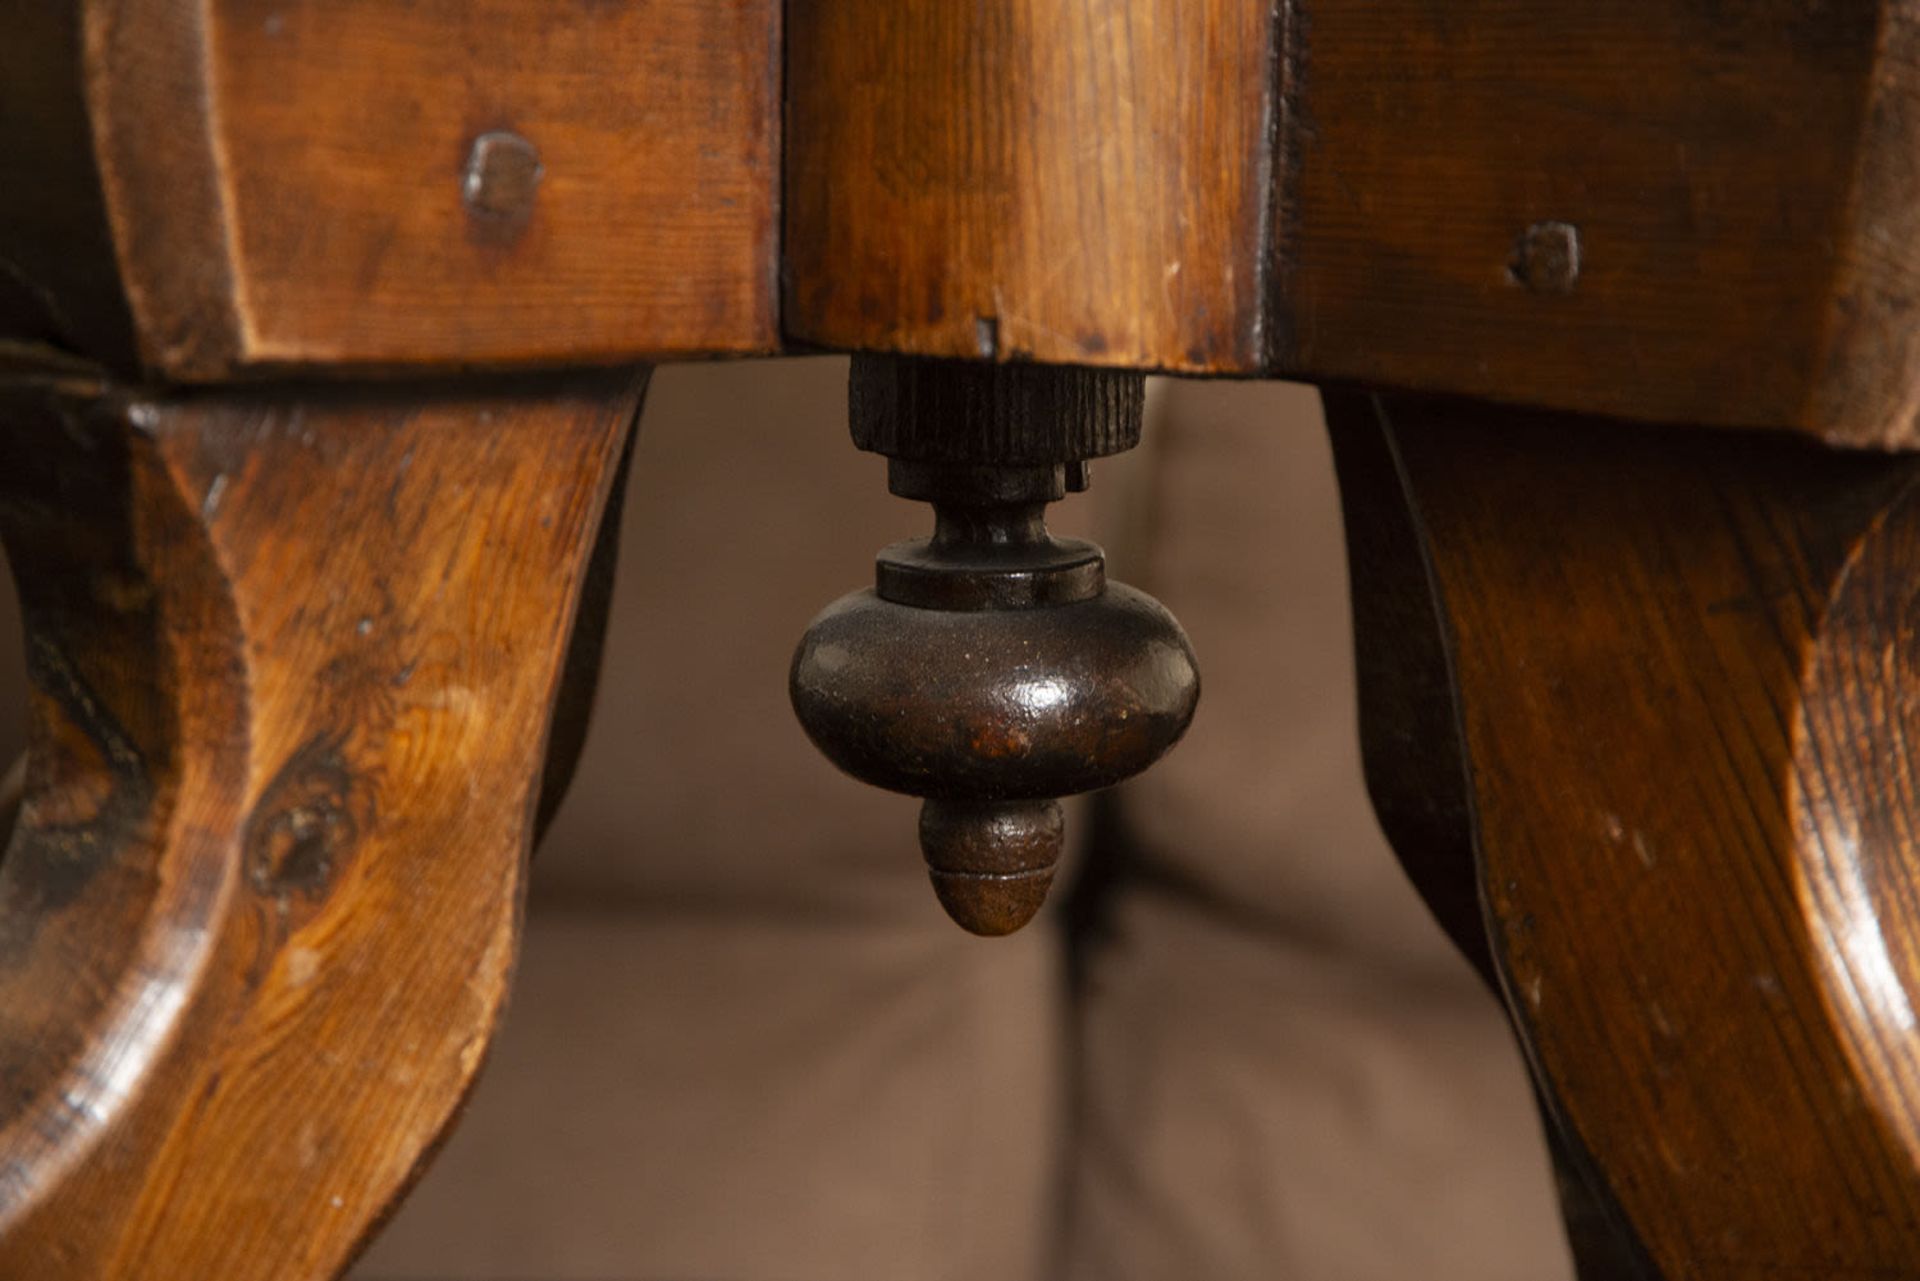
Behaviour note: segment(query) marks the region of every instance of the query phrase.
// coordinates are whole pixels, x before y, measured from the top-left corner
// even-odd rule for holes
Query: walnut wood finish
[[[1348,393],[1328,399],[1349,501],[1368,513],[1398,508],[1417,534],[1431,592],[1425,629],[1406,607],[1407,556],[1355,564],[1355,587],[1400,582],[1402,628],[1376,627],[1396,609],[1357,604],[1362,671],[1400,665],[1403,723],[1427,741],[1395,740],[1391,703],[1376,696],[1364,725],[1372,759],[1397,758],[1407,769],[1372,772],[1373,791],[1402,856],[1425,883],[1445,876],[1449,823],[1399,820],[1435,788],[1427,813],[1472,815],[1473,885],[1483,903],[1487,947],[1568,1157],[1588,1219],[1611,1220],[1612,1240],[1584,1246],[1583,1277],[1730,1278],[1907,1275],[1920,1261],[1920,1142],[1912,1054],[1917,977],[1913,849],[1911,567],[1920,551],[1919,459],[1832,454],[1786,438],[1674,432],[1475,405]],[[1391,467],[1349,465],[1373,433]]]
[[[29,631],[33,726],[24,801],[0,878],[0,1276],[56,1281],[108,1278],[294,1281],[334,1277],[410,1180],[465,1096],[498,1019],[516,946],[524,863],[539,793],[549,717],[618,452],[637,412],[640,380],[622,373],[494,386],[145,397],[82,386],[9,389],[0,439],[0,519]]]
[[[0,104],[0,334],[197,381],[265,369],[589,361],[768,351],[780,345],[1372,382],[1648,420],[1798,429],[1839,443],[1912,446],[1920,351],[1908,322],[1920,235],[1920,117],[1909,104],[1917,23],[1892,1],[1714,6],[1687,0],[1608,0],[1557,7],[1503,0],[1258,0],[796,0],[785,33],[775,0],[655,0],[536,13],[512,0],[255,4],[3,0]]]
[[[1916,22],[1894,3],[1703,5],[1690,0],[1615,0],[1555,6],[1509,0],[1074,1],[800,0],[790,13],[785,327],[792,338],[839,347],[1389,384],[1660,421],[1795,428],[1842,443],[1914,445],[1920,357],[1909,312],[1920,239],[1920,116],[1910,105]]]
[[[1275,4],[1237,0],[1104,0],[1100,3],[1037,3],[1033,0],[797,0],[789,6],[786,324],[793,338],[827,345],[941,356],[1202,370],[1261,366],[1270,175]]]
[[[1909,1098],[1914,910],[1908,900],[1910,463],[1701,428],[1779,427],[1845,446],[1917,447],[1915,20],[1896,3],[1511,0],[793,0],[707,0],[608,3],[0,0],[0,376],[38,371],[2,397],[0,515],[34,629],[35,748],[0,885],[0,1277],[326,1277],[403,1187],[470,1080],[504,992],[525,842],[565,783],[591,697],[595,628],[567,644],[602,501],[638,391],[626,376],[328,392],[285,381],[769,351],[785,343],[929,356],[1338,380],[1530,404],[1530,411],[1343,395],[1336,430],[1381,435],[1370,465],[1343,447],[1349,492],[1387,523],[1354,522],[1361,577],[1370,774],[1386,827],[1453,934],[1507,993],[1542,1086],[1588,1277],[1896,1276],[1920,1266],[1920,1104]],[[182,394],[168,386],[274,379],[275,389]],[[153,392],[108,391],[100,367]]]
[[[1833,5],[1813,0],[1730,6],[1679,0],[1608,0],[1549,6],[1520,0],[1304,0],[1295,94],[1283,112],[1283,207],[1274,324],[1275,368],[1319,379],[1351,379],[1666,422],[1799,428],[1839,442],[1913,445],[1920,362],[1908,309],[1920,240],[1920,116],[1911,107],[1916,26],[1908,10],[1892,3]]]
[[[668,0],[568,5],[560,15],[507,0],[167,3],[162,0],[2,0],[0,67],[0,332],[180,379],[207,380],[262,368],[596,361],[774,348],[780,20],[775,0]]]
[[[1337,388],[1324,396],[1341,493],[1356,646],[1358,707],[1365,781],[1376,817],[1410,880],[1450,939],[1498,997],[1503,993],[1480,898],[1464,747],[1459,737],[1450,654],[1437,617],[1422,532],[1404,491],[1397,454],[1367,393]],[[1582,1281],[1657,1281],[1657,1272],[1589,1156],[1559,1123],[1541,1082],[1536,1081],[1563,1219]]]

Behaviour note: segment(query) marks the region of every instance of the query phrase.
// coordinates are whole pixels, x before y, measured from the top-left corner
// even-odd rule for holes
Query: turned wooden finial
[[[1140,438],[1143,376],[1128,372],[856,356],[849,397],[856,445],[888,455],[890,490],[935,506],[934,534],[881,551],[874,588],[849,594],[815,618],[799,645],[790,677],[794,708],[811,739],[839,767],[870,784],[925,798],[919,834],[936,893],[951,917],[974,934],[1003,935],[1024,926],[1044,903],[1063,846],[1064,824],[1057,798],[1112,785],[1145,769],[1185,733],[1198,699],[1198,674],[1190,644],[1174,618],[1151,597],[1106,579],[1103,553],[1092,543],[1054,538],[1043,520],[1045,505],[1086,486],[1085,460],[1130,448]]]

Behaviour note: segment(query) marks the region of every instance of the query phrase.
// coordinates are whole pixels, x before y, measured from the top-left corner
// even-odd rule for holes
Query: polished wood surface
[[[1285,199],[1275,324],[1276,368],[1316,379],[1356,380],[1665,422],[1798,428],[1837,442],[1912,445],[1920,369],[1907,307],[1920,239],[1913,88],[1914,22],[1895,4],[1702,5],[1681,0],[1609,0],[1560,6],[1485,0],[1433,5],[1420,0],[1308,0],[1300,94],[1283,114]]]
[[[1865,451],[1919,448],[1917,21],[1895,3],[1503,0],[637,0],[629,4],[0,0],[0,516],[32,628],[35,741],[0,889],[0,1277],[328,1277],[399,1194],[469,1084],[504,992],[525,842],[550,812],[585,732],[606,578],[594,531],[639,388],[627,373],[501,378],[522,367],[823,349],[1310,380],[1333,385],[1356,573],[1370,786],[1403,861],[1458,943],[1507,996],[1549,1115],[1587,1279],[1907,1276],[1920,1266],[1920,1063],[1914,1060],[1910,727],[1914,458]]]
[[[1340,489],[1350,587],[1363,773],[1375,816],[1409,879],[1456,948],[1496,996],[1504,999],[1501,976],[1482,908],[1465,746],[1460,737],[1449,642],[1437,616],[1423,531],[1406,493],[1394,439],[1384,430],[1370,393],[1343,387],[1323,394]],[[1554,1114],[1551,1083],[1535,1077],[1535,1097],[1540,1106],[1563,1221],[1581,1281],[1658,1281],[1658,1272],[1590,1156]]]
[[[0,10],[9,50],[0,57],[0,200],[0,315],[12,333],[179,379],[206,380],[264,368],[578,362],[767,351],[775,347],[780,12],[773,0],[667,0],[570,6],[562,19],[508,0],[261,5],[232,0],[203,4],[8,1]]]
[[[1891,3],[1834,7],[1811,0],[1730,9],[1671,0],[1548,6],[1492,0],[1437,6],[1418,0],[1290,0],[1280,5],[1117,0],[1112,3],[822,3],[797,3],[790,16],[784,324],[791,339],[830,347],[1373,383],[1663,422],[1798,429],[1839,444],[1912,446],[1920,355],[1908,318],[1920,234],[1920,118],[1909,105],[1916,24]]]
[[[489,386],[143,398],[76,386],[10,390],[0,440],[0,519],[29,631],[34,716],[24,800],[0,878],[0,1277],[294,1280],[334,1277],[407,1185],[466,1095],[499,1016],[517,943],[523,870],[538,799],[549,717],[616,460],[637,411],[640,381],[618,373]]]
[[[1410,0],[1290,0],[1286,3],[801,0],[785,16],[771,0],[573,6],[549,22],[506,0],[412,5],[37,4],[9,0],[1,92],[0,331],[35,344],[194,381],[293,367],[326,374],[395,366],[606,361],[818,347],[1376,383],[1662,422],[1797,429],[1838,444],[1913,445],[1920,353],[1909,322],[1920,190],[1910,89],[1916,23],[1886,0],[1837,8],[1812,0],[1730,9],[1672,0],[1549,7],[1484,0],[1440,8]]]
[[[973,5],[924,0],[801,0],[789,7],[785,327],[792,338],[809,343],[930,355],[1206,371],[1257,368],[1262,363],[1266,249],[1271,198],[1272,55],[1277,7],[1238,0],[1123,0],[1094,4],[998,0]]]
[[[1431,586],[1427,626],[1361,631],[1362,663],[1433,672],[1433,653],[1445,653],[1449,679],[1407,682],[1407,723],[1429,737],[1451,721],[1459,737],[1418,749],[1440,764],[1373,778],[1388,812],[1447,782],[1446,753],[1459,753],[1444,807],[1473,816],[1474,888],[1484,905],[1485,943],[1566,1149],[1580,1158],[1630,1246],[1661,1279],[1902,1276],[1920,1260],[1920,1093],[1910,1059],[1920,964],[1907,892],[1917,870],[1913,839],[1911,567],[1920,551],[1919,459],[1827,453],[1792,439],[1668,431],[1457,403],[1349,393],[1329,400],[1336,435],[1383,434],[1399,491],[1383,500],[1381,471],[1342,474],[1355,503],[1399,502],[1417,531]],[[1400,853],[1415,869],[1449,857],[1444,821],[1425,829],[1390,823]],[[1376,704],[1366,734],[1390,739],[1396,718]]]

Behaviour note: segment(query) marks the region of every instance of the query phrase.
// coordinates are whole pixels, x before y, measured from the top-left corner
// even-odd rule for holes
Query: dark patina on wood
[[[1828,452],[1793,438],[1665,429],[1448,401],[1345,393],[1330,400],[1348,495],[1362,511],[1399,518],[1416,539],[1356,573],[1361,673],[1381,675],[1364,705],[1371,788],[1395,846],[1450,928],[1499,981],[1554,1125],[1583,1276],[1688,1279],[1909,1275],[1920,1255],[1920,1116],[1912,1038],[1920,981],[1920,922],[1910,897],[1920,866],[1913,839],[1916,627],[1912,568],[1920,554],[1920,458]]]
[[[791,675],[793,705],[810,737],[842,770],[877,786],[927,798],[919,830],[937,896],[957,922],[977,934],[1003,935],[1025,924],[1043,904],[1061,852],[1065,829],[1057,798],[1111,785],[1148,767],[1182,736],[1198,703],[1198,675],[1191,647],[1173,617],[1147,595],[1106,579],[1102,552],[1092,544],[1052,537],[1043,508],[1085,482],[1084,462],[1138,442],[1143,400],[1141,377],[1126,373],[868,357],[855,360],[851,395],[856,443],[889,455],[892,492],[935,505],[934,536],[888,548],[878,558],[877,587],[845,596],[812,622],[796,654]]]

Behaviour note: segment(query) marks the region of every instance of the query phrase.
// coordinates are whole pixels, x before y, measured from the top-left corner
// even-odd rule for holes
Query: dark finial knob
[[[836,601],[809,626],[794,659],[790,688],[797,715],[812,740],[843,770],[874,785],[925,798],[920,839],[938,898],[957,922],[977,934],[1008,934],[1029,920],[1044,902],[1064,840],[1058,798],[1111,785],[1145,769],[1185,733],[1198,699],[1198,675],[1190,644],[1172,616],[1148,596],[1106,579],[1102,554],[1093,544],[1053,538],[1044,524],[1044,505],[1084,482],[1084,457],[1125,447],[1139,438],[1140,378],[1127,373],[855,358],[853,393],[858,440],[886,442],[892,491],[935,505],[933,536],[887,548],[878,559],[876,587]],[[1023,417],[1044,411],[1049,417],[1023,430]],[[1074,413],[1097,421],[1057,421]]]
[[[1047,897],[1064,842],[1064,817],[1057,801],[974,802],[929,800],[923,805],[919,826],[921,844],[936,894],[947,913],[967,930],[981,936],[1001,936],[1017,930],[1036,914]]]

